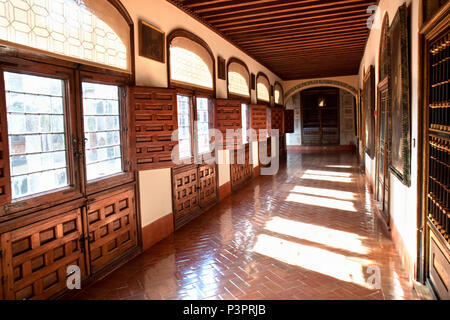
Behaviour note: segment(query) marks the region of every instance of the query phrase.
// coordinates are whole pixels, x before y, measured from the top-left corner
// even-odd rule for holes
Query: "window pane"
[[[65,136],[65,126],[63,85],[63,80],[4,72],[6,95],[9,145],[12,189],[12,200],[68,186],[66,145]]]
[[[122,164],[122,159],[120,131],[119,92],[119,88],[116,86],[88,83],[83,83],[83,102],[86,160],[87,180],[92,180],[116,174],[123,171]]]
[[[178,135],[179,143],[179,155],[180,159],[188,158],[192,156],[191,145],[190,109],[190,98],[186,96],[177,95],[178,117],[178,125],[179,137]]]
[[[212,70],[213,63],[208,53],[204,48],[192,41],[182,38],[174,38],[170,47],[170,59],[171,79],[177,81],[188,83],[208,88],[213,88],[213,83]]]
[[[197,98],[197,136],[198,150],[199,154],[210,153],[210,146],[209,123],[209,99],[205,98]]]
[[[127,46],[113,29],[93,14],[92,8],[87,7],[83,1],[75,0],[53,0],[49,1],[37,0],[0,0],[0,39],[14,43],[62,55],[123,69],[127,69]],[[110,9],[103,6],[105,11]],[[119,20],[118,24],[123,25]]]

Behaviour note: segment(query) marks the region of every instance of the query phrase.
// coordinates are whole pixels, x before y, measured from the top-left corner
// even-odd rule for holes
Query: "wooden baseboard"
[[[231,186],[231,182],[230,181],[219,187],[219,201],[221,201],[225,199],[231,195],[232,190]]]
[[[142,229],[142,233],[143,251],[147,250],[153,246],[160,241],[171,235],[174,231],[173,213],[171,213],[159,219],[148,225]]]

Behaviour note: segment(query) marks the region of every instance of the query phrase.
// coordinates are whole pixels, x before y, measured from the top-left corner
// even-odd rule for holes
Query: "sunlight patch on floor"
[[[340,200],[321,197],[314,196],[310,196],[296,193],[290,193],[285,201],[292,202],[314,206],[340,210],[353,212],[357,212],[353,202],[349,201]]]
[[[311,195],[315,196],[319,196],[338,199],[339,200],[357,200],[358,198],[356,193],[330,189],[322,188],[318,188],[299,186],[295,186],[291,191],[291,192]]]
[[[363,255],[369,253],[367,247],[363,245],[362,240],[367,239],[356,234],[315,225],[286,219],[279,217],[274,217],[266,223],[265,230],[297,238],[324,245],[331,248],[340,249]]]
[[[359,285],[366,288],[371,289],[371,286],[366,282],[364,274],[364,267],[369,265],[372,261],[361,259],[356,260],[348,258],[344,255],[331,252],[330,251],[300,244],[264,234],[260,234],[252,250],[254,252],[283,262],[288,264],[306,269],[343,281]]]
[[[345,177],[335,177],[331,176],[317,175],[307,174],[305,173],[301,178],[301,179],[310,180],[315,180],[333,182],[352,183],[356,182],[355,181],[354,179]]]
[[[350,177],[353,175],[350,173],[341,172],[331,171],[313,170],[306,170],[305,173],[311,175],[327,176],[338,177]]]

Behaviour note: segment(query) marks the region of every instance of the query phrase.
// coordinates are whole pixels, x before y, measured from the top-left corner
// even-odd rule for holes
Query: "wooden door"
[[[192,219],[198,211],[200,206],[199,191],[199,177],[197,165],[190,165],[174,169],[172,173],[173,177],[173,201],[175,221],[175,229],[180,227]]]
[[[137,231],[135,203],[135,195],[134,186],[130,186],[125,188],[121,188],[114,191],[102,194],[88,199],[87,214],[87,223],[89,247],[89,255],[90,269],[91,273],[95,273],[116,259],[122,256],[129,250],[137,247]]]
[[[199,205],[202,207],[207,207],[218,200],[217,181],[218,183],[217,172],[217,168],[215,164],[210,165],[206,164],[198,166],[199,188]]]
[[[81,214],[81,209],[74,209],[43,221],[5,233],[1,235],[2,261],[2,267],[4,275],[4,298],[10,300],[47,299],[66,290],[67,270],[68,265],[76,265],[80,267],[82,279],[86,275],[83,243],[83,232]]]

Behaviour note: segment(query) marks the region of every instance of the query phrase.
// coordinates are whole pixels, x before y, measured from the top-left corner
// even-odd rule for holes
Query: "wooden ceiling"
[[[254,58],[285,80],[300,79],[358,74],[360,61],[362,57],[369,31],[367,21],[371,14],[367,13],[368,6],[377,4],[377,0],[335,0],[331,1],[319,0],[251,0],[247,1],[233,0],[167,0],[175,5],[211,28]]]

